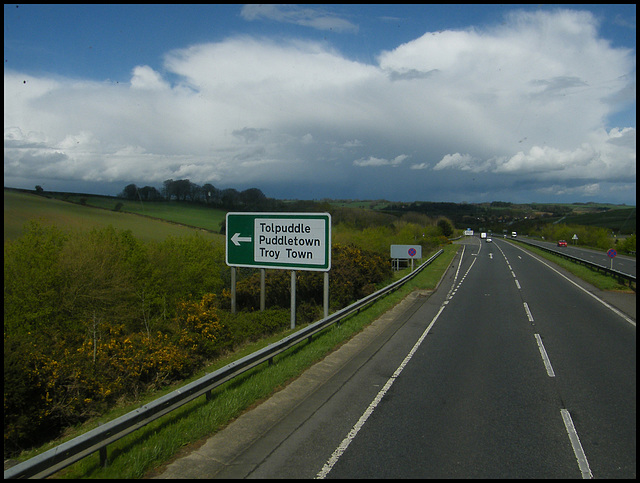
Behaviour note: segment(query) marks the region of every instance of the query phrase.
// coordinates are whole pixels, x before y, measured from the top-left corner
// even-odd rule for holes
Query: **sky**
[[[270,5],[60,5],[4,4],[4,187],[117,195],[129,184],[161,188],[166,179],[187,179],[201,186],[209,183],[220,189],[258,188],[271,199],[339,199],[470,202],[579,202],[636,203],[636,5]]]

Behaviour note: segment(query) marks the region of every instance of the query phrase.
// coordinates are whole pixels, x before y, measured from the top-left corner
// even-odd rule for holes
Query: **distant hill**
[[[566,216],[562,222],[569,224],[573,224],[589,226],[595,226],[609,228],[613,231],[625,234],[629,234],[636,231],[636,211],[635,207],[610,209],[593,213],[574,214]]]
[[[534,219],[520,220],[513,224],[513,229],[525,233],[532,227],[538,227],[542,224],[546,224],[550,223],[557,224],[576,225],[594,227],[606,228],[617,235],[628,235],[636,233],[636,207],[614,206],[616,207],[602,208],[588,212],[578,210],[567,215],[550,217],[539,219]]]
[[[630,234],[636,232],[636,208],[623,205],[586,203],[562,204],[516,204],[504,202],[478,203],[446,203],[417,201],[410,203],[389,203],[381,211],[398,214],[413,211],[423,213],[431,217],[445,216],[455,223],[456,228],[470,228],[476,230],[491,230],[497,233],[514,230],[526,232],[528,227],[549,223],[563,223],[608,228],[618,234]]]

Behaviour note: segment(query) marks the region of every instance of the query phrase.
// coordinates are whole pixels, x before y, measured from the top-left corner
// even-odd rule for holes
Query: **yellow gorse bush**
[[[199,354],[207,356],[211,356],[220,343],[226,342],[230,337],[229,332],[220,322],[215,301],[215,294],[204,294],[200,301],[187,301],[181,302],[177,313],[176,320],[177,324],[180,329],[179,344],[181,347],[188,348]]]
[[[143,332],[128,332],[123,324],[101,324],[100,336],[85,338],[75,348],[71,348],[72,341],[58,341],[49,344],[43,343],[44,336],[28,333],[29,342],[20,346],[21,350],[15,357],[20,357],[19,372],[15,379],[19,379],[28,393],[37,397],[29,400],[29,426],[46,428],[52,425],[70,425],[100,414],[117,400],[135,398],[143,391],[161,386],[187,377],[202,360],[215,356],[219,341],[228,341],[228,332],[219,321],[214,294],[205,294],[201,300],[181,302],[175,320],[178,328],[175,334],[159,331],[154,334]],[[26,419],[12,417],[20,412],[13,398],[8,398],[5,390],[4,406],[5,414],[4,443],[21,438]],[[5,363],[14,356],[10,350],[5,356]],[[5,334],[5,350],[11,337]]]

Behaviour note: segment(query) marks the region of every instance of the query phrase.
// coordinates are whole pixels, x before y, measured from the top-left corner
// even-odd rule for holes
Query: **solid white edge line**
[[[542,342],[541,338],[539,334],[534,334],[539,348],[539,350],[549,377],[555,377],[555,374],[551,364],[550,360]]]
[[[445,307],[443,304],[427,328],[420,337],[403,361],[376,396],[345,438],[343,440],[333,453],[327,462],[316,476],[316,479],[324,479],[328,474],[351,443],[391,386],[396,379],[413,356],[433,326]]]
[[[561,409],[561,414],[575,455],[577,459],[579,468],[583,479],[592,479],[593,475],[591,471],[585,454],[576,430],[569,412],[567,409]]]

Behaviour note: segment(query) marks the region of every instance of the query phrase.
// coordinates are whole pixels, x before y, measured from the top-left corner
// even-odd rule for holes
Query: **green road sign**
[[[319,271],[328,271],[331,267],[331,218],[329,213],[228,213],[226,217],[226,263],[230,266]]]

